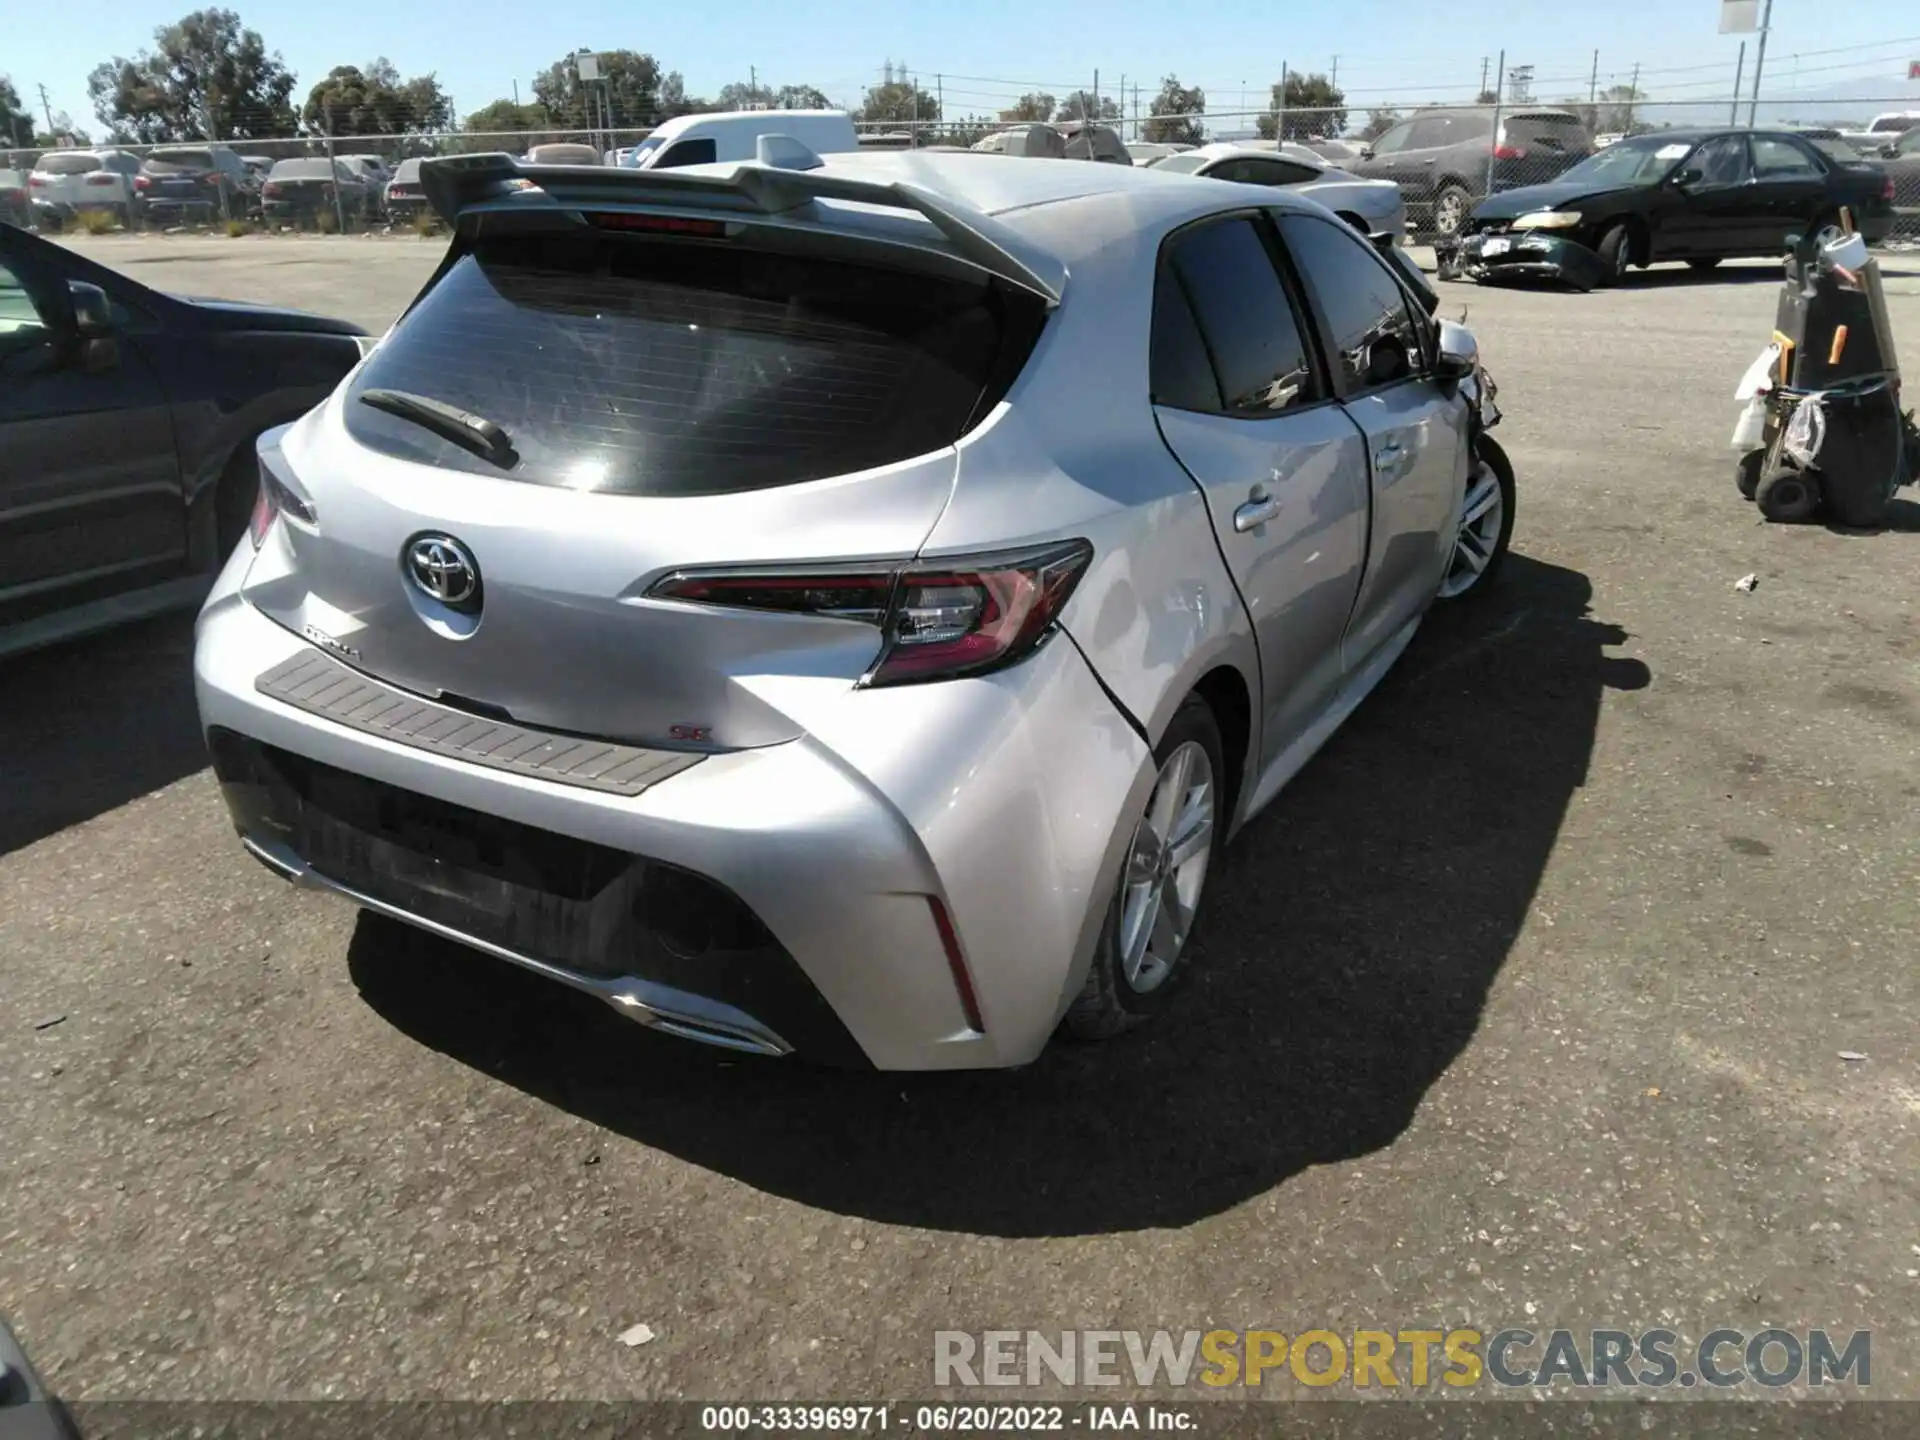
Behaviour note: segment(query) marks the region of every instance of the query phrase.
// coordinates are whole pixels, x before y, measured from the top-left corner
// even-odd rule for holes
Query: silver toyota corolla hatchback
[[[1504,554],[1513,510],[1511,472],[1481,432],[1483,386],[1470,335],[1435,322],[1393,266],[1329,211],[1285,193],[1117,166],[884,153],[816,158],[776,136],[753,164],[658,171],[522,166],[502,155],[428,161],[421,179],[456,237],[425,291],[328,402],[260,443],[260,505],[199,620],[195,679],[209,746],[244,847],[275,871],[587,991],[657,1029],[739,1049],[906,1070],[1030,1062],[1058,1028],[1109,1035],[1162,1008],[1176,988],[1213,859],[1230,834],[1271,799],[1394,662],[1435,597],[1472,591]]]

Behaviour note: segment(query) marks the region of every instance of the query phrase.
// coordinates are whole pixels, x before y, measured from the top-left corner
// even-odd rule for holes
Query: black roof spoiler
[[[584,208],[662,209],[714,218],[754,219],[784,216],[822,199],[853,202],[919,214],[933,224],[956,254],[976,267],[1031,292],[1051,306],[1061,303],[1066,269],[1057,259],[1038,251],[987,214],[911,181],[867,179],[761,162],[744,162],[723,173],[696,173],[680,168],[655,169],[525,164],[503,152],[427,158],[420,165],[420,183],[435,211],[452,227],[468,212],[549,208],[577,211]]]

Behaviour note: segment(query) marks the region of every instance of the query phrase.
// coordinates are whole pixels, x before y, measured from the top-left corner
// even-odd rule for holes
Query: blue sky
[[[1485,59],[1505,48],[1509,65],[1533,64],[1537,99],[1584,95],[1596,45],[1603,87],[1642,65],[1642,88],[1656,98],[1708,100],[1730,96],[1738,38],[1718,35],[1715,0],[1621,0],[1588,8],[1543,0],[1351,0],[1315,6],[1223,0],[1197,7],[1118,5],[1109,0],[969,0],[940,5],[855,0],[833,5],[767,0],[640,5],[584,0],[545,5],[479,0],[335,0],[318,5],[279,0],[226,0],[298,74],[300,95],[331,66],[386,55],[405,76],[434,70],[463,113],[521,87],[557,56],[580,47],[642,49],[684,75],[689,93],[708,95],[756,67],[763,83],[807,83],[852,104],[891,56],[931,89],[940,75],[948,113],[991,112],[1027,88],[1090,88],[1097,65],[1103,93],[1140,83],[1142,107],[1167,71],[1208,90],[1209,110],[1237,109],[1278,77],[1283,59],[1296,68],[1326,71],[1335,57],[1350,106],[1472,97]],[[1885,80],[1885,95],[1917,93],[1904,82],[1909,60],[1920,60],[1920,9],[1891,0],[1815,5],[1806,0],[1777,0],[1767,68],[1767,94]],[[38,114],[41,83],[59,109],[97,132],[84,77],[98,61],[146,47],[155,27],[184,14],[192,0],[90,0],[81,21],[9,26],[0,62]]]

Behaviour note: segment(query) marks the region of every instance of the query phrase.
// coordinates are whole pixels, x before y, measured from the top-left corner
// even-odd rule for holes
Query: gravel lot
[[[1497,379],[1521,491],[1515,558],[1497,598],[1433,620],[1385,686],[1238,845],[1214,880],[1196,985],[1165,1024],[1104,1048],[1061,1044],[1023,1073],[898,1079],[737,1060],[645,1033],[578,996],[282,884],[240,853],[203,760],[189,685],[190,618],[160,621],[5,666],[0,687],[0,1093],[7,1095],[7,1183],[0,1187],[0,1301],[54,1388],[71,1398],[894,1398],[929,1394],[935,1329],[1672,1327],[1689,1343],[1715,1327],[1872,1329],[1876,1395],[1920,1400],[1920,1009],[1912,980],[1920,913],[1920,503],[1879,536],[1765,526],[1732,489],[1732,386],[1770,330],[1777,269],[1737,266],[1705,279],[1666,269],[1590,297],[1446,287],[1448,314],[1466,307]],[[413,239],[103,239],[77,244],[149,285],[333,311],[383,329],[441,253]],[[1890,306],[1909,375],[1920,376],[1920,258],[1888,256]],[[657,1338],[629,1349],[614,1337],[639,1321]]]

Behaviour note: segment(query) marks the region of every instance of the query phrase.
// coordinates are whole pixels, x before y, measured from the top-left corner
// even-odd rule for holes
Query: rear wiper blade
[[[360,392],[359,401],[384,412],[419,424],[447,440],[505,469],[511,469],[519,459],[506,429],[487,418],[432,398],[394,389],[374,388]]]

